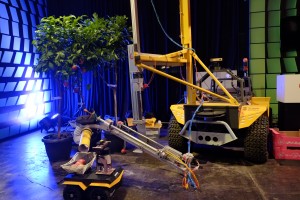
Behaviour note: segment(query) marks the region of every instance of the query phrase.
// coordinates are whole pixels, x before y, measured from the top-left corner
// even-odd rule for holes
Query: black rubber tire
[[[91,187],[89,190],[88,194],[89,198],[89,200],[108,200],[110,198],[108,190],[100,187]]]
[[[81,200],[83,197],[83,190],[78,186],[68,185],[64,188],[63,192],[63,196],[65,200]]]
[[[267,115],[263,115],[257,119],[248,129],[244,142],[244,155],[246,159],[252,162],[260,164],[260,163],[264,163],[267,161],[268,157],[268,141],[269,125],[269,121]]]
[[[183,153],[186,153],[187,151],[187,144],[188,140],[187,139],[183,137],[179,134],[182,128],[182,125],[178,123],[174,116],[172,115],[169,122],[168,127],[168,140],[169,146]]]

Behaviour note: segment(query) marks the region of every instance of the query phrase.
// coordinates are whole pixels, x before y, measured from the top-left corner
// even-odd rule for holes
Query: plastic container
[[[277,129],[270,129],[272,133],[273,139],[273,151],[275,159],[292,160],[300,160],[300,131],[280,131]]]

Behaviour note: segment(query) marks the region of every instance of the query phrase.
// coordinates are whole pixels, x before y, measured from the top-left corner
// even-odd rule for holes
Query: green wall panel
[[[270,103],[277,103],[277,96],[276,89],[266,89],[266,95],[267,97],[271,97],[271,99]]]
[[[263,44],[250,44],[250,57],[251,59],[256,58],[265,58],[265,43],[261,43]]]
[[[254,68],[253,72],[256,73],[264,73],[262,69],[266,68],[265,67],[265,59],[251,59],[249,62],[250,71],[252,72],[252,68]]]
[[[270,104],[270,108],[272,109],[272,113],[273,119],[278,119],[278,103],[273,103],[275,104]]]
[[[250,3],[250,12],[254,12],[265,11],[265,0],[251,0]]]
[[[280,58],[270,58],[272,59],[267,59],[267,73],[281,73],[281,67]]]
[[[252,84],[253,89],[264,89],[265,87],[265,74],[252,74],[251,72],[251,76]]]
[[[297,57],[297,51],[289,51],[287,52],[286,53],[286,57]]]
[[[260,74],[265,73],[265,59],[251,59],[249,64],[250,64],[249,69],[251,74]]]
[[[285,9],[289,9],[296,8],[297,2],[297,0],[286,0],[286,5]]]
[[[278,118],[278,103],[277,102],[275,103],[270,103],[270,107],[272,110],[272,115],[273,119],[279,119]],[[276,121],[278,120],[274,120]]]
[[[286,16],[296,16],[297,14],[297,9],[290,9],[292,10],[287,10],[286,12]]]
[[[291,73],[297,73],[298,71],[296,62],[295,58],[283,58],[285,68],[286,72]]]
[[[278,42],[276,43],[268,43],[267,46],[267,50],[268,50],[267,54],[269,58],[276,58],[281,57],[280,47],[280,43]]]
[[[271,11],[269,12],[268,13],[268,24],[269,28],[271,26],[280,26],[280,11]]]
[[[250,18],[250,27],[253,28],[260,28],[265,27],[265,12],[261,12],[257,13],[251,13]]]
[[[280,27],[270,27],[267,29],[268,37],[268,42],[280,42]]]
[[[254,28],[250,30],[250,43],[264,43],[265,41],[265,28]]]
[[[272,87],[272,89],[276,88],[276,82],[277,74],[266,74],[266,88],[271,89]]]
[[[272,1],[269,0],[268,3],[268,11],[275,10],[280,10],[281,2],[281,0],[270,0]]]
[[[253,89],[253,92],[255,96],[260,97],[265,97],[265,89]]]

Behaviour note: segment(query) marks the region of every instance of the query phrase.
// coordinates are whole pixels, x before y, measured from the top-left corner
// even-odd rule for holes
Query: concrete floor
[[[133,153],[131,147],[125,155],[117,153],[112,154],[113,166],[122,166],[125,170],[122,186],[114,194],[113,199],[122,200],[150,200],[157,199],[161,200],[178,199],[187,199],[191,200],[198,199],[224,199],[228,200],[233,199],[252,199],[292,200],[300,199],[300,161],[278,161],[270,158],[267,163],[260,165],[255,165],[244,160],[242,152],[222,149],[200,149],[198,158],[201,162],[201,168],[196,173],[201,186],[199,190],[190,189],[188,191],[181,186],[182,176],[178,170],[153,158],[146,154]],[[45,134],[39,131],[22,136],[6,141],[0,143],[0,155],[2,159],[0,163],[0,199],[6,200],[10,199],[19,200],[58,200],[63,199],[62,195],[64,186],[61,184],[66,173],[60,166],[68,161],[64,161],[52,163],[49,162],[41,139]],[[164,144],[166,141],[166,135],[158,140]],[[72,155],[77,151],[75,146]]]

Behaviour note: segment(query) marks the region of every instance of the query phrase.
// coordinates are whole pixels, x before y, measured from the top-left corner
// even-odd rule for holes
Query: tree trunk
[[[115,120],[115,124],[117,124],[117,114],[118,116],[117,111],[117,93],[116,95],[117,91],[117,83],[118,71],[117,66],[114,62],[115,67],[114,65],[115,71],[115,87],[113,88],[114,100],[114,108]]]
[[[63,85],[60,80],[57,79],[57,83],[59,90],[58,108],[58,114],[59,112],[58,119],[58,127],[57,134],[58,140],[61,136],[61,124],[62,118],[61,116],[62,112],[62,108],[63,92]]]

